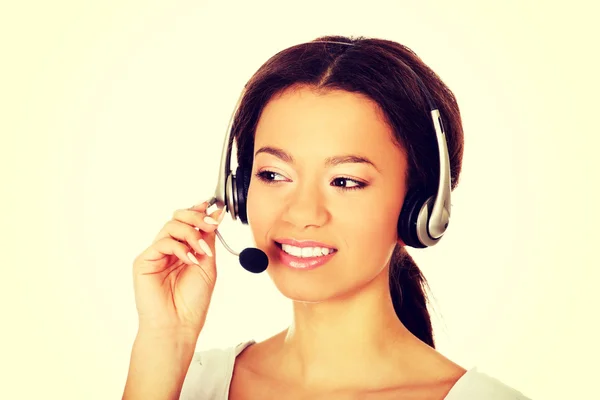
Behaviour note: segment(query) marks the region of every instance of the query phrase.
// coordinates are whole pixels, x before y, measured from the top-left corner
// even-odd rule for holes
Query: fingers
[[[208,206],[208,201],[204,201],[203,203],[198,204],[191,207],[189,208],[191,209],[202,212],[205,212]]]
[[[222,209],[218,209],[207,216],[208,202],[204,202],[187,209],[176,210],[171,220],[166,223],[156,236],[152,244],[145,252],[141,254],[140,258],[146,261],[156,261],[167,256],[175,256],[186,264],[199,264],[198,257],[214,257],[214,233],[226,212]]]
[[[155,261],[171,255],[176,257],[183,262],[187,264],[191,264],[200,265],[199,261],[194,255],[189,246],[170,237],[165,237],[152,244],[147,250],[138,257],[139,258],[145,261]]]
[[[174,212],[172,219],[165,224],[154,239],[153,243],[166,237],[173,237],[179,240],[190,240],[195,239],[194,243],[201,239],[204,233],[212,234],[217,229],[218,225],[225,213],[221,208],[208,215],[206,214],[207,204],[206,202],[188,209],[181,209]],[[204,245],[200,241],[200,245],[205,251],[202,253],[207,253]],[[202,232],[199,234],[194,234],[190,229]],[[180,224],[189,225],[189,229],[180,226]],[[178,222],[179,224],[174,224],[174,222]]]
[[[204,233],[187,224],[184,222],[174,220],[170,220],[163,229],[165,233],[159,240],[161,240],[167,237],[171,237],[177,241],[187,243],[196,253],[213,257],[213,254],[209,246],[203,237]]]
[[[214,232],[215,229],[217,229],[219,222],[212,216],[207,215],[205,212],[187,209],[182,210],[177,210],[173,215],[173,220],[181,222],[197,228],[205,232]]]

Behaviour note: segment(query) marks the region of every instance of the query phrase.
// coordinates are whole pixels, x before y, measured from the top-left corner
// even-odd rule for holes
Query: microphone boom
[[[269,261],[267,255],[261,250],[257,248],[246,248],[240,253],[236,252],[228,246],[218,230],[214,230],[217,236],[225,248],[232,254],[238,257],[240,263],[243,268],[250,272],[255,273],[259,273],[263,272],[267,269]]]

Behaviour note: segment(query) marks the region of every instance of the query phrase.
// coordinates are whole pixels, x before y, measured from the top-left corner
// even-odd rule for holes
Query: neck
[[[398,379],[398,360],[405,359],[409,350],[419,346],[418,341],[404,326],[397,317],[392,304],[387,276],[388,271],[384,270],[380,275],[358,292],[322,303],[294,303],[294,317],[293,324],[281,334],[280,349],[287,370],[306,387],[328,388],[342,386],[346,386],[351,383],[360,385],[359,381],[363,378],[366,385],[374,384],[373,379],[385,379],[386,368]],[[367,376],[371,370],[376,376]]]

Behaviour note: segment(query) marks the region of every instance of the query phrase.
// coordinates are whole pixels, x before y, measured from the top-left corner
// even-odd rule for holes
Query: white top
[[[251,340],[232,347],[221,349],[212,349],[195,353],[185,378],[179,400],[227,400],[236,357],[246,348],[255,342]],[[531,400],[516,390],[491,377],[472,368],[465,373],[456,383],[445,398],[445,400]]]

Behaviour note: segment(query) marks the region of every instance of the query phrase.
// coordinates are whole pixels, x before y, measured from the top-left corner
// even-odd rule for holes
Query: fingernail
[[[221,211],[218,218],[218,223],[221,223],[224,218],[226,213],[225,209],[221,209]]]
[[[188,252],[187,255],[190,260],[194,263],[198,265],[200,265],[199,262],[194,255],[190,252]]]
[[[209,257],[213,257],[213,255],[207,243],[202,239],[201,239],[198,241],[199,245],[202,249]]]
[[[205,222],[212,225],[217,225],[220,223],[207,215],[204,219],[204,223]]]

